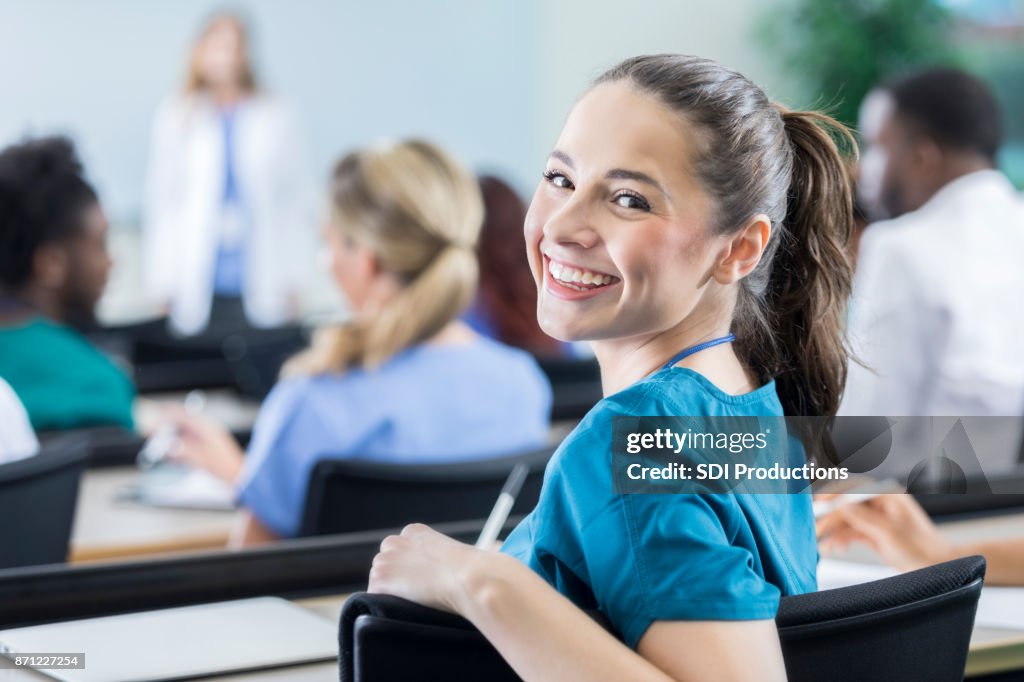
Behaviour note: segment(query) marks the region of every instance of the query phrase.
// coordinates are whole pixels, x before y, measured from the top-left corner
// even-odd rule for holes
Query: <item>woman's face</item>
[[[345,237],[338,226],[330,222],[324,228],[323,233],[330,252],[330,270],[334,279],[356,312],[363,312],[372,298],[375,280],[373,255],[371,250]]]
[[[710,274],[717,252],[727,239],[710,236],[713,202],[699,185],[691,163],[698,140],[679,115],[626,83],[608,83],[594,88],[576,104],[547,163],[545,175],[535,192],[525,225],[528,255],[538,290],[538,321],[547,334],[563,340],[640,339],[673,329],[695,312],[714,284]]]
[[[228,20],[220,20],[210,27],[199,45],[198,67],[203,80],[208,86],[240,85],[243,61],[243,39],[237,24]]]

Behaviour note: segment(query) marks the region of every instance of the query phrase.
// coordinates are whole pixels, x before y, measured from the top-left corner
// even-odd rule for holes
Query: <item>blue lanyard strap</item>
[[[719,337],[684,349],[674,356],[664,365],[663,369],[668,369],[683,359],[696,353],[718,345],[731,342],[735,340],[735,335],[730,333],[725,336]]]

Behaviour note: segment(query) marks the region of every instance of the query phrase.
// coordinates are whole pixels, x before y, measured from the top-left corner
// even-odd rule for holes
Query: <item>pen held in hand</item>
[[[528,466],[521,462],[514,466],[508,477],[488,518],[475,545],[477,548],[486,549],[492,546],[497,539],[501,529],[506,522],[528,473]]]

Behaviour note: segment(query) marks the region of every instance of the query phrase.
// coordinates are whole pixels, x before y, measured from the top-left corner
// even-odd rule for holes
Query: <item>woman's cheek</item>
[[[527,214],[524,226],[524,238],[529,263],[536,282],[540,284],[543,273],[542,257],[540,251],[540,245],[543,235],[543,221],[536,197]]]

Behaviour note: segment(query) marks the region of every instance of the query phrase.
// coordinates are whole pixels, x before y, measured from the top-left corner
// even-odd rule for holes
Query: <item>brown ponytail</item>
[[[770,217],[773,233],[758,265],[739,285],[733,322],[738,352],[761,383],[774,379],[786,416],[835,416],[848,369],[843,320],[853,272],[844,248],[853,231],[853,189],[840,147],[855,153],[856,147],[849,130],[822,113],[792,112],[770,102],[762,90],[740,74],[713,61],[686,55],[654,55],[628,59],[599,78],[596,83],[624,81],[657,98],[697,131],[701,143],[694,163],[703,188],[717,201],[716,230],[723,235],[733,233],[759,212]],[[818,446],[818,433],[803,433],[808,446]]]
[[[771,367],[780,398],[789,415],[830,416],[836,414],[847,375],[847,354],[843,332],[845,307],[851,291],[852,269],[846,248],[853,231],[853,191],[848,169],[833,135],[851,149],[857,149],[849,130],[831,118],[818,112],[792,112],[779,108],[794,155],[786,209],[784,239],[775,256],[766,293],[766,306],[773,320],[770,329],[777,342],[766,347],[749,349],[750,356],[758,365]]]

